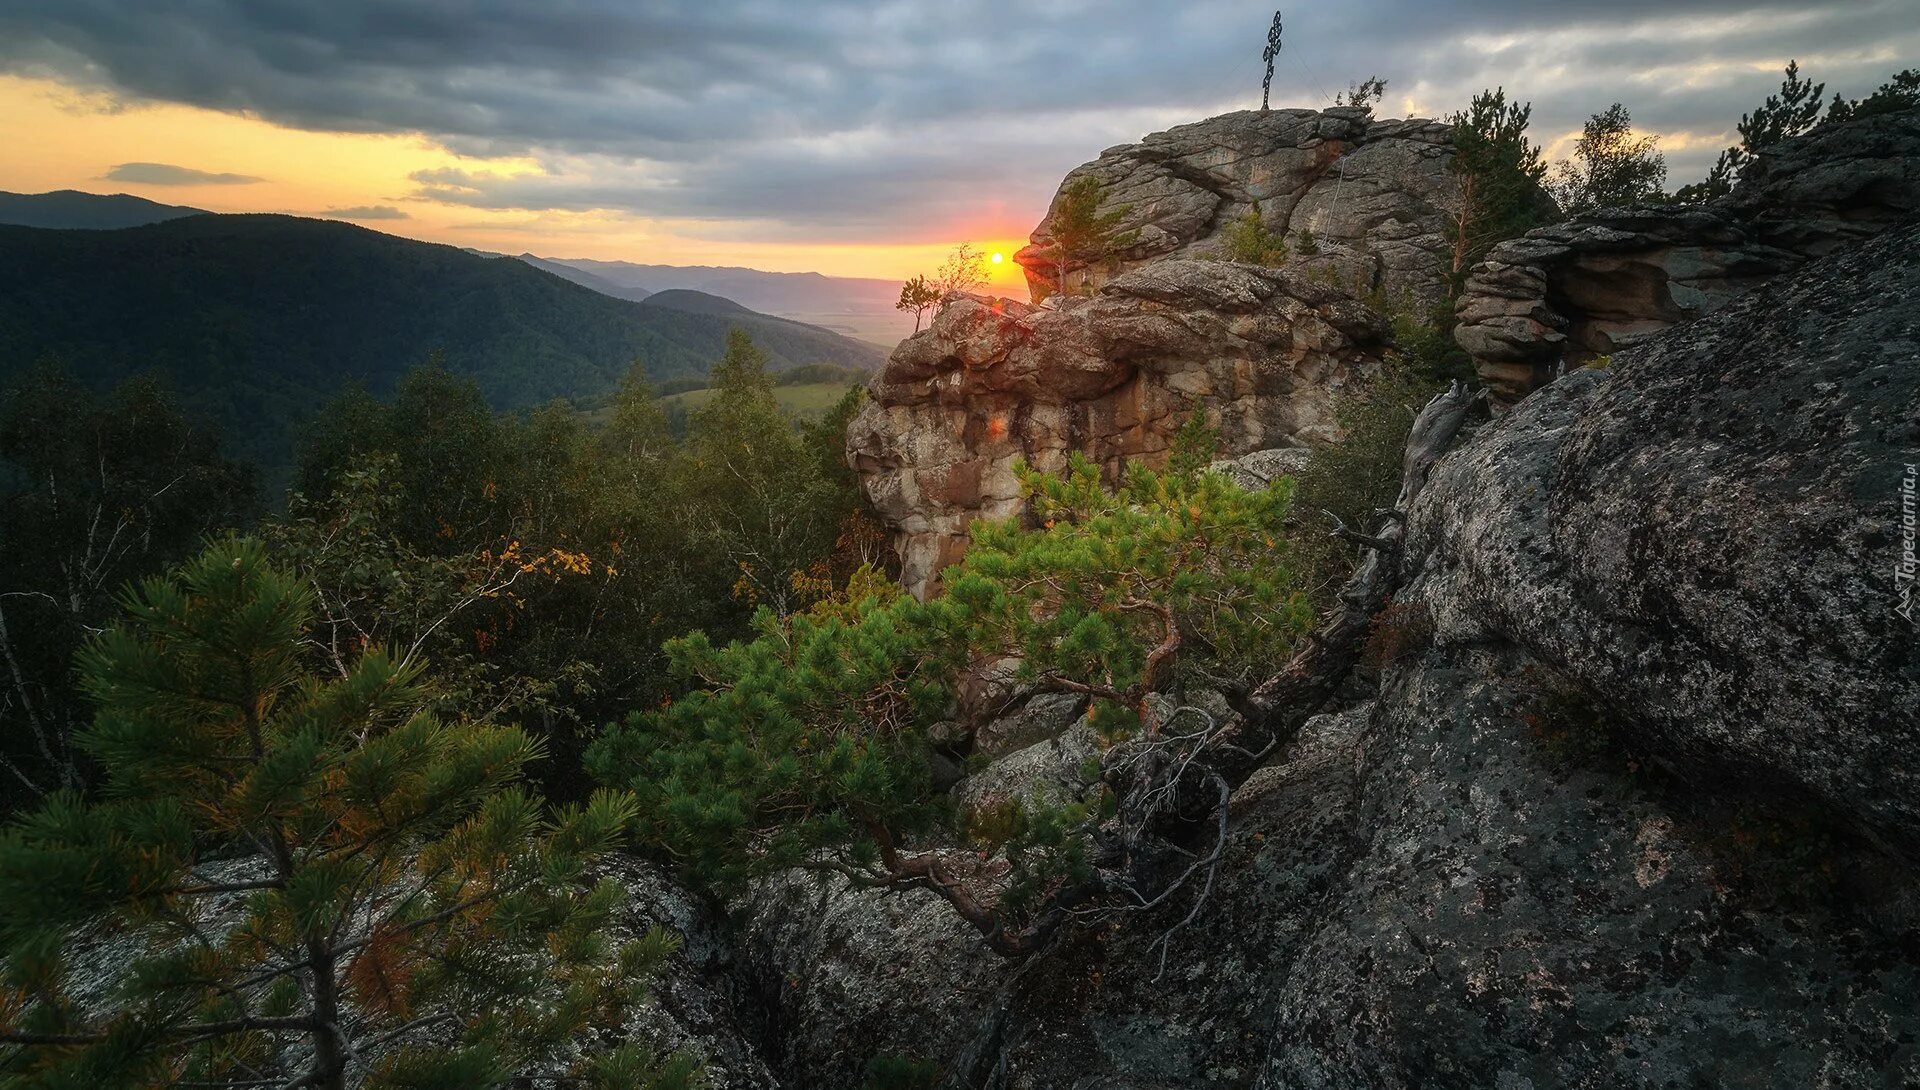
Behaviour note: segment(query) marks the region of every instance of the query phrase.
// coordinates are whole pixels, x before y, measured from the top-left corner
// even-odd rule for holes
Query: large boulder
[[[1288,265],[1354,289],[1429,304],[1443,297],[1452,257],[1445,237],[1448,211],[1457,201],[1457,184],[1448,169],[1452,154],[1450,127],[1432,120],[1374,120],[1364,107],[1234,112],[1149,135],[1138,143],[1116,146],[1070,172],[1027,247],[1016,254],[1036,298],[1061,291],[1063,272],[1051,243],[1063,193],[1079,178],[1092,177],[1102,185],[1102,211],[1121,211],[1115,231],[1133,236],[1132,244],[1106,261],[1068,264],[1064,271],[1066,290],[1084,295],[1129,270],[1167,257],[1225,257],[1224,232],[1257,205],[1267,228],[1289,241]]]
[[[1920,643],[1909,612],[1920,418],[1920,226],[1910,226],[1813,264],[1684,328],[1547,388],[1487,425],[1439,462],[1409,521],[1402,609],[1425,614],[1431,635],[1386,665],[1372,702],[1317,718],[1236,792],[1217,880],[1148,910],[1089,916],[1050,950],[1020,965],[996,960],[932,898],[836,892],[827,915],[798,920],[793,900],[757,914],[749,960],[814,989],[770,1042],[802,1086],[854,1070],[851,1052],[913,1052],[943,1065],[949,1084],[1018,1090],[1219,1088],[1832,1087],[1915,1085],[1920,1070]]]
[[[1495,429],[1442,462],[1415,513],[1408,541],[1424,558],[1423,586],[1441,632],[1463,640],[1496,633],[1605,697],[1676,762],[1733,769],[1803,789],[1871,835],[1920,847],[1920,645],[1898,572],[1912,551],[1913,465],[1920,457],[1920,226],[1913,223],[1614,359],[1612,366],[1568,376],[1523,402]]]
[[[1827,125],[1762,153],[1728,198],[1702,205],[1653,205],[1600,209],[1502,243],[1470,272],[1457,304],[1456,340],[1474,359],[1481,380],[1501,404],[1510,404],[1564,372],[1706,314],[1801,264],[1882,231],[1920,211],[1920,111],[1907,111]]]
[[[1115,478],[1128,460],[1163,461],[1184,415],[1197,405],[1217,431],[1223,456],[1336,438],[1331,405],[1338,391],[1376,371],[1388,339],[1386,321],[1339,289],[1278,270],[1214,261],[1167,259],[1104,284],[1095,297],[1039,306],[965,295],[949,301],[929,328],[901,343],[870,387],[871,397],[848,431],[848,456],[873,504],[895,530],[906,587],[920,595],[934,588],[939,571],[962,555],[973,519],[1013,516],[1021,506],[1015,460],[1049,471],[1064,469],[1070,452],[1080,452]]]

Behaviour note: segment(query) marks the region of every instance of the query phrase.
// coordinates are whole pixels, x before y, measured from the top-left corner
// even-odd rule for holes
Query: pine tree
[[[667,706],[634,714],[595,744],[588,765],[605,782],[631,787],[639,801],[644,838],[672,854],[695,882],[726,890],[767,869],[799,867],[836,874],[860,885],[933,889],[1004,954],[1024,953],[1086,888],[1096,824],[1110,798],[1097,792],[1087,802],[959,816],[931,786],[929,726],[947,709],[959,671],[980,657],[1019,656],[1023,677],[1039,687],[1088,695],[1097,726],[1110,737],[1161,731],[1150,696],[1176,686],[1183,656],[1203,661],[1209,678],[1247,676],[1282,656],[1311,620],[1283,539],[1291,484],[1249,494],[1202,468],[1211,456],[1209,431],[1197,416],[1183,430],[1176,468],[1162,473],[1133,465],[1119,489],[1102,488],[1096,468],[1077,456],[1063,476],[1019,470],[1037,528],[1015,521],[977,524],[966,560],[945,572],[946,596],[924,604],[861,572],[845,596],[787,616],[761,610],[756,639],[719,646],[701,632],[669,644],[672,659],[694,688]]]
[[[1540,149],[1526,138],[1532,104],[1508,103],[1502,87],[1477,93],[1467,110],[1451,114],[1446,121],[1452,128],[1454,155],[1448,164],[1458,187],[1457,203],[1449,212],[1449,230],[1452,258],[1450,287],[1456,293],[1466,273],[1496,243],[1523,234],[1546,219],[1540,184],[1546,172]]]
[[[1866,98],[1858,100],[1847,100],[1837,93],[1829,105],[1827,116],[1830,121],[1843,121],[1912,109],[1920,108],[1920,69],[1906,69],[1895,74]]]
[[[1264,222],[1259,203],[1255,200],[1247,213],[1230,224],[1222,235],[1228,260],[1270,267],[1278,267],[1284,264],[1290,254],[1283,231],[1272,231]]]
[[[80,741],[106,773],[101,802],[63,796],[0,835],[0,935],[9,957],[0,997],[0,1073],[19,1088],[120,1086],[499,1087],[575,1033],[615,1018],[635,997],[636,981],[672,948],[662,932],[616,950],[602,934],[621,897],[616,884],[588,880],[590,862],[618,841],[635,814],[631,798],[610,792],[546,815],[519,780],[540,749],[517,729],[448,723],[424,712],[421,672],[378,649],[362,654],[342,677],[319,678],[304,667],[314,602],[304,584],[273,568],[257,540],[223,539],[168,577],[147,580],[126,596],[127,621],[101,635],[81,657],[80,672],[99,713]],[[623,1048],[574,1071],[588,1085],[687,1086],[690,1065]],[[62,956],[76,929],[100,918],[126,947],[85,999],[71,989],[75,970]]]
[[[1635,136],[1630,115],[1622,104],[1616,103],[1588,119],[1571,159],[1558,164],[1550,187],[1563,212],[1572,215],[1603,207],[1615,207],[1659,199],[1666,175],[1665,160],[1653,136]]]
[[[1810,130],[1819,118],[1825,86],[1800,78],[1797,61],[1790,60],[1785,69],[1785,77],[1778,92],[1770,96],[1751,113],[1743,114],[1737,126],[1740,143],[1723,151],[1705,180],[1682,188],[1676,195],[1676,201],[1691,203],[1721,197],[1730,193],[1741,172],[1765,149]]]

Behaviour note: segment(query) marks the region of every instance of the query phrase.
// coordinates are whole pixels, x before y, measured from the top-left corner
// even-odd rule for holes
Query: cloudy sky
[[[516,252],[896,277],[931,265],[957,240],[1012,249],[1032,227],[1062,173],[1103,148],[1173,124],[1257,104],[1270,0],[1050,0],[1046,3],[795,0],[323,0],[0,0],[0,189],[120,191],[220,211],[284,211],[341,218],[416,237]],[[1781,5],[1693,0],[1325,0],[1290,7],[1272,95],[1276,106],[1322,106],[1351,82],[1375,73],[1389,80],[1381,115],[1439,115],[1491,84],[1534,103],[1535,138],[1561,153],[1586,114],[1623,100],[1641,129],[1662,138],[1674,186],[1702,175],[1739,115],[1774,88],[1789,56],[1832,91],[1863,95],[1895,69],[1920,64],[1920,0],[1815,0]]]

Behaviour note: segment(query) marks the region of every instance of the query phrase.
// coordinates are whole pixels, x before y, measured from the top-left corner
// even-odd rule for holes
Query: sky
[[[932,269],[958,241],[1009,254],[1025,241],[1065,171],[1109,147],[1179,123],[1258,105],[1271,0],[1049,0],[1045,3],[798,0],[324,0],[0,0],[0,190],[120,192],[222,212],[270,211],[340,218],[401,235],[505,252],[897,278]],[[1740,115],[1777,87],[1787,58],[1832,92],[1863,96],[1895,70],[1920,64],[1920,0],[1841,0],[1774,5],[1703,0],[1344,0],[1287,7],[1272,103],[1316,108],[1367,75],[1389,81],[1378,116],[1442,116],[1488,85],[1533,104],[1533,136],[1554,156],[1565,155],[1584,117],[1619,100],[1667,154],[1672,188],[1703,175]]]

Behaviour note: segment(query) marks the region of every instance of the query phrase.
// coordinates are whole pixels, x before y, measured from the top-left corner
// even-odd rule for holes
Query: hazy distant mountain
[[[340,222],[284,216],[208,214],[120,230],[50,230],[0,226],[0,379],[43,358],[59,358],[102,385],[146,368],[163,371],[188,403],[220,421],[236,450],[274,468],[288,464],[293,426],[352,381],[386,392],[407,369],[440,350],[449,368],[474,375],[495,406],[509,408],[612,390],[636,357],[656,380],[705,373],[722,354],[729,328],[743,326],[769,355],[775,369],[820,362],[873,369],[883,361],[881,349],[818,328],[750,311],[639,303],[609,297],[514,259],[480,257],[457,248],[409,240]]]
[[[653,293],[674,289],[689,289],[732,300],[753,310],[821,325],[889,346],[912,331],[912,317],[894,309],[901,288],[898,281],[870,278],[833,277],[813,272],[787,273],[732,267],[652,265],[618,261],[536,258],[541,267],[568,266],[629,289]]]
[[[518,259],[542,270],[607,295],[632,301],[643,301],[654,293],[645,289],[631,286],[565,263],[544,259],[529,253],[522,253]]]
[[[733,300],[709,293],[690,289],[671,288],[654,293],[646,300],[650,305],[661,306],[689,312],[719,315],[756,315],[754,311]],[[788,319],[773,319],[781,321],[791,321]]]
[[[162,204],[127,194],[101,195],[72,190],[61,190],[35,194],[0,192],[0,224],[53,229],[78,229],[109,230],[146,225],[203,213],[200,209]]]

